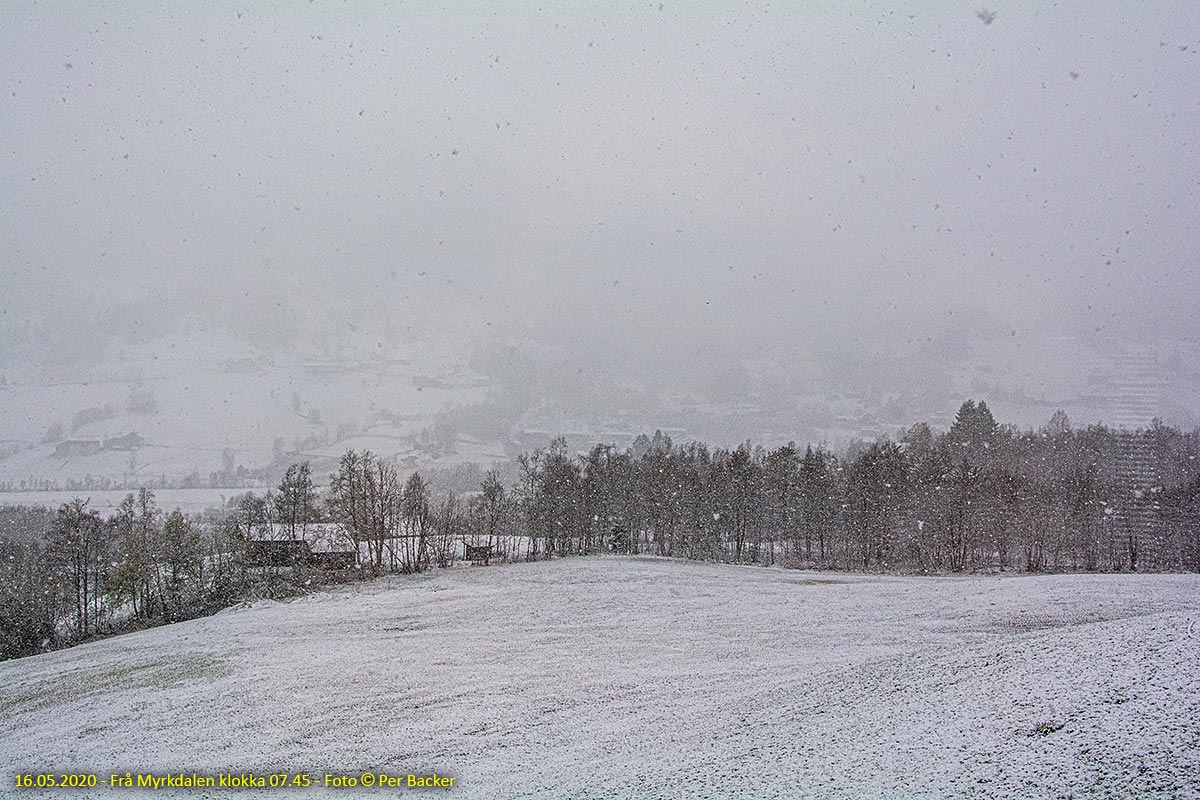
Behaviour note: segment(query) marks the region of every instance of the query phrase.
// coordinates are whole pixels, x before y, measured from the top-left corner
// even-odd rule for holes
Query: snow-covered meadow
[[[1027,577],[878,577],[693,563],[666,559],[598,557],[504,566],[456,568],[349,587],[288,603],[262,604],[0,665],[0,761],[4,766],[2,796],[120,797],[118,790],[13,790],[14,772],[294,772],[355,774],[367,770],[457,776],[453,788],[426,791],[463,798],[1078,797],[1200,797],[1200,575],[1078,575]],[[316,785],[293,796],[390,796],[419,790],[327,790]],[[209,792],[206,797],[290,796],[279,790]]]

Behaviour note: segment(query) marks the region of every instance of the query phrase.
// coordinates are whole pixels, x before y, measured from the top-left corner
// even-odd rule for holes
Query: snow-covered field
[[[357,774],[365,770],[457,776],[453,788],[427,792],[464,798],[1077,797],[1200,797],[1200,575],[903,578],[854,576],[635,558],[589,558],[495,567],[464,567],[348,588],[283,604],[264,603],[211,617],[0,665],[0,759],[4,796],[43,797],[50,793],[10,788],[15,771],[296,772]],[[387,797],[419,790],[328,790],[315,785],[294,797]],[[284,797],[288,791],[211,790],[191,797]],[[103,787],[91,793],[60,790],[59,797],[124,797],[130,793]]]
[[[136,490],[66,490],[26,492],[0,492],[0,506],[11,505],[42,506],[52,510],[77,498],[88,501],[88,510],[96,511],[106,516],[111,515],[128,495],[137,494]],[[153,489],[156,504],[168,513],[177,509],[186,514],[202,512],[209,509],[224,507],[230,498],[249,491],[261,495],[265,493],[265,488],[238,489],[234,488]]]
[[[487,396],[486,379],[462,367],[461,348],[432,346],[370,358],[293,355],[275,358],[219,331],[205,326],[140,345],[112,344],[101,359],[71,367],[42,365],[35,360],[6,366],[0,386],[0,419],[0,478],[19,490],[45,480],[65,488],[72,481],[105,478],[128,485],[168,478],[177,481],[195,472],[203,482],[223,467],[225,458],[252,471],[274,460],[276,439],[294,460],[334,460],[350,446],[369,447],[386,456],[415,457],[424,465],[434,461],[412,447],[411,435],[431,425],[445,409],[479,402]],[[139,434],[146,444],[136,451],[105,450],[87,455],[54,455],[60,439],[100,441],[132,432]],[[464,436],[457,462],[476,460],[484,465],[507,455],[497,442],[478,443]],[[136,390],[154,398],[154,413],[134,413],[129,404]],[[61,436],[42,440],[49,428],[61,427]],[[88,410],[96,412],[89,422],[77,416]],[[441,376],[434,385],[423,379],[431,375]]]

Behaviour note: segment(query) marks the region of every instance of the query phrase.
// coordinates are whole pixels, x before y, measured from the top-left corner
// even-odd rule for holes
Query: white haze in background
[[[972,340],[1027,341],[1034,370],[1053,371],[1036,344],[1055,336],[1100,342],[1176,342],[1195,355],[1200,287],[1197,164],[1200,6],[1193,3],[1003,3],[987,24],[970,4],[806,4],[802,11],[770,4],[586,3],[557,7],[352,2],[281,9],[266,3],[183,9],[174,4],[9,3],[0,13],[4,71],[0,113],[1,370],[32,363],[48,369],[102,357],[114,340],[142,342],[189,335],[198,321],[274,353],[404,353],[437,342],[463,352],[550,347],[560,355],[561,379],[706,393],[756,360],[823,391],[919,391],[964,357]]]

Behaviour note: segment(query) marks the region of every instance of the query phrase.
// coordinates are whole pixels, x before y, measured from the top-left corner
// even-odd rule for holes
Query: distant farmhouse
[[[306,567],[325,570],[342,570],[354,568],[358,562],[352,541],[341,525],[336,523],[310,523],[296,527],[275,523],[266,528],[258,529],[252,534],[248,544],[251,564],[258,567]]]
[[[136,450],[145,445],[145,439],[135,432],[131,432],[122,436],[106,439],[102,448],[106,450],[129,451]]]
[[[57,444],[53,453],[53,457],[82,457],[94,455],[102,451],[134,451],[145,445],[145,439],[135,432],[131,432],[120,436],[109,438],[102,441],[98,439],[73,439],[61,441]]]
[[[54,457],[77,457],[94,455],[102,450],[102,444],[100,440],[84,439],[75,439],[73,440],[65,440],[57,444],[53,454]]]

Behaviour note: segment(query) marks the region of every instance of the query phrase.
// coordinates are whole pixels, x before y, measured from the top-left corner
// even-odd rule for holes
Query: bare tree
[[[49,552],[57,566],[73,602],[73,617],[77,637],[85,638],[93,631],[99,609],[97,605],[103,589],[100,566],[105,558],[107,526],[96,513],[86,510],[87,502],[77,498],[60,506],[53,520],[48,537]]]
[[[431,513],[428,487],[419,473],[415,471],[407,480],[404,487],[401,508],[401,512],[406,528],[406,542],[414,543],[413,548],[403,564],[405,571],[420,571],[428,566],[430,559],[430,519]]]

